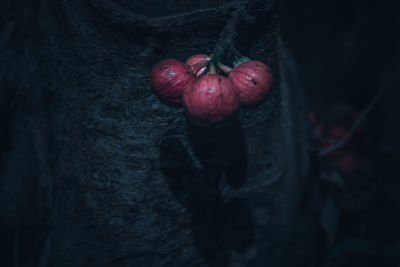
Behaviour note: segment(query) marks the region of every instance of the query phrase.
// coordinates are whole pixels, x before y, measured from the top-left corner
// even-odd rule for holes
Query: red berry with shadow
[[[220,75],[214,74],[211,73],[200,78],[187,90],[184,92],[183,99],[185,108],[189,118],[196,124],[202,126],[207,126],[213,123],[221,121],[226,118],[233,116],[236,112],[240,104],[238,91],[228,79]]]
[[[273,77],[271,73],[269,68],[263,63],[259,61],[252,60],[240,64],[231,70],[229,74],[229,78],[235,86],[239,91],[240,95],[240,101],[247,105],[254,105],[260,103],[265,97],[268,93],[273,83]]]
[[[153,90],[155,94],[159,97],[161,101],[168,103],[178,103],[182,102],[182,95],[185,90],[189,87],[194,80],[194,78],[188,67],[182,62],[178,60],[174,59],[166,59],[157,63],[153,68],[150,75],[150,83]]]

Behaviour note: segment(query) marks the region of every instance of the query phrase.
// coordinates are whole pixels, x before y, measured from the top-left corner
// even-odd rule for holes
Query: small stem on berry
[[[239,57],[235,56],[233,64],[235,67],[243,63],[250,61],[251,59],[245,56],[243,56]]]
[[[201,77],[207,74],[210,70],[213,65],[214,68],[214,73],[212,74],[216,74],[216,69],[214,64],[218,64],[220,62],[222,55],[224,51],[220,46],[216,46],[216,47],[212,53],[210,54],[211,59],[206,61],[207,68],[204,71],[199,77]]]
[[[210,72],[209,70],[210,74],[216,74],[216,68],[215,64],[210,64]]]
[[[218,64],[217,62],[218,67],[226,74],[228,74],[232,69],[232,68],[223,64],[219,62]]]
[[[219,63],[224,52],[224,51],[220,46],[216,46],[214,50],[211,55],[212,58],[211,59],[209,62],[210,64],[215,63],[215,64]]]

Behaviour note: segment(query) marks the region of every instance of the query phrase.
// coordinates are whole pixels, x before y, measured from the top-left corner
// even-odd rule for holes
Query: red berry
[[[204,126],[220,121],[235,114],[240,104],[238,91],[228,79],[222,76],[215,74],[209,74],[198,79],[189,89],[185,91],[183,97],[184,105],[189,116],[193,122],[199,125]]]
[[[151,72],[150,79],[150,83],[153,90],[156,95],[163,101],[170,103],[178,103],[182,101],[182,95],[185,89],[190,86],[194,79],[190,71],[186,65],[182,62],[175,59],[165,59],[156,64],[153,68]]]
[[[273,77],[271,73],[269,68],[263,63],[259,61],[251,61],[245,62],[240,64],[234,68],[232,70],[229,74],[229,78],[235,86],[240,92],[240,101],[245,104],[249,105],[253,105],[258,103],[262,101],[269,91],[272,85],[273,81]]]
[[[346,135],[348,130],[344,127],[340,125],[332,125],[329,129],[327,134],[328,138],[339,140],[344,138]]]
[[[188,58],[185,64],[188,65],[193,74],[197,77],[203,73],[206,68],[206,63],[212,58],[208,55],[204,54],[195,54]]]
[[[356,173],[359,168],[359,163],[357,157],[351,152],[346,152],[338,158],[336,162],[339,169],[341,173],[342,173],[345,175],[351,175],[355,173]]]

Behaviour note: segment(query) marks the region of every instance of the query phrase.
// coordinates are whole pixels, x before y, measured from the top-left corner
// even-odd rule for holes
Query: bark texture
[[[174,58],[184,61],[193,54],[212,51],[237,2],[199,0],[192,7],[185,2],[151,1],[93,1],[51,1],[40,4],[33,13],[40,21],[30,27],[36,31],[26,38],[26,56],[19,54],[15,73],[29,72],[25,78],[11,77],[3,64],[3,77],[12,80],[18,89],[1,92],[19,103],[28,102],[7,110],[12,116],[3,117],[13,135],[9,137],[13,150],[4,145],[3,153],[9,161],[33,164],[25,167],[3,164],[9,169],[2,169],[2,191],[10,192],[6,203],[19,203],[11,198],[15,191],[3,185],[18,177],[23,184],[28,181],[48,194],[43,197],[45,203],[51,203],[51,259],[55,266],[290,266],[313,266],[313,224],[302,205],[302,197],[307,181],[306,110],[293,65],[279,40],[278,5],[277,1],[251,1],[249,13],[256,18],[255,24],[243,21],[239,26],[235,45],[243,54],[268,64],[276,79],[268,99],[255,108],[241,110],[237,118],[217,127],[199,128],[186,119],[181,107],[170,107],[161,103],[152,92],[148,80],[151,67],[164,58]],[[1,221],[2,225],[13,225],[23,212],[10,212],[11,206],[1,201],[1,213],[16,215]],[[27,202],[25,197],[23,203],[29,203],[27,210],[37,210],[41,205]],[[33,67],[23,66],[22,62],[31,62]]]

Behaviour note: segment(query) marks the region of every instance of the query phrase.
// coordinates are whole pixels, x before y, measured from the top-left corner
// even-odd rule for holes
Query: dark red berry
[[[197,77],[203,73],[206,68],[206,66],[207,62],[212,58],[208,55],[204,54],[195,54],[188,58],[185,64],[188,65],[194,76]]]
[[[262,101],[268,93],[273,83],[273,77],[269,69],[263,62],[251,60],[240,64],[234,68],[232,70],[229,74],[229,78],[235,86],[239,91],[240,95],[240,101],[247,105],[253,105],[258,103]]]
[[[182,95],[185,90],[189,87],[194,80],[194,78],[189,69],[184,63],[178,60],[174,59],[165,59],[156,64],[153,68],[151,72],[150,79],[150,83],[153,90],[156,95],[163,101],[169,103],[180,103],[182,100]]]
[[[228,79],[220,75],[214,74],[210,74],[200,78],[187,90],[184,93],[183,99],[185,108],[192,121],[199,125],[204,126],[220,121],[235,114],[240,104],[238,91]]]

